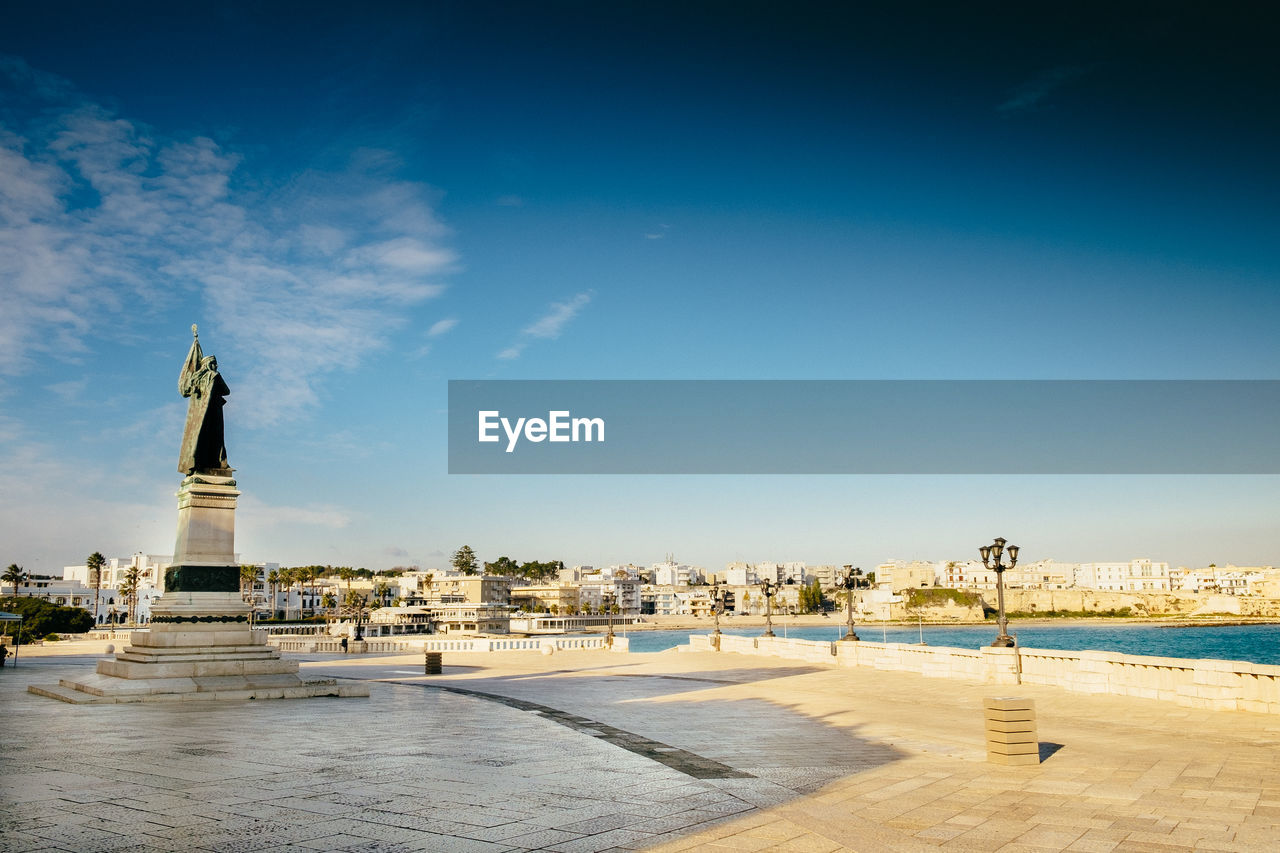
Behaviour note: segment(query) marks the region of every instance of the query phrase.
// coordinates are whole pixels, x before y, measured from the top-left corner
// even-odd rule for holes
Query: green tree
[[[501,556],[496,561],[484,563],[484,569],[486,574],[511,577],[520,576],[520,568],[518,562],[506,556]]]
[[[823,595],[819,581],[815,579],[812,583],[801,587],[798,597],[799,610],[804,613],[818,612],[823,609]]]
[[[454,568],[465,575],[473,575],[478,574],[478,563],[475,554],[469,545],[463,545],[452,556],[451,563]]]
[[[257,578],[257,566],[246,564],[242,564],[239,568],[240,590],[243,599],[247,602],[252,603],[253,588]]]
[[[340,580],[344,581],[346,585],[346,589],[349,594],[351,585],[351,580],[357,576],[357,572],[352,567],[339,567],[336,572]]]
[[[17,598],[19,585],[26,580],[27,576],[22,567],[18,566],[17,564],[11,563],[6,569],[0,581],[12,584],[13,590],[13,597]]]
[[[269,589],[269,596],[271,618],[275,619],[277,614],[276,607],[276,592],[281,580],[279,569],[271,569],[267,575],[267,581]]]
[[[316,607],[314,588],[315,582],[319,577],[323,567],[316,565],[292,567],[293,582],[298,588],[299,602],[298,619],[305,619],[306,601],[310,600],[310,612],[314,616]]]
[[[86,563],[88,570],[88,582],[94,589],[94,602],[93,621],[96,626],[98,622],[99,598],[102,582],[102,575],[106,562],[105,557],[99,552],[95,551],[87,558]]]
[[[124,582],[120,589],[120,594],[126,599],[127,616],[129,624],[135,624],[135,620],[141,571],[135,562],[126,572]]]
[[[330,620],[336,620],[337,597],[331,592],[325,592],[321,598],[322,607],[328,611]]]
[[[283,616],[285,620],[289,620],[289,609],[290,593],[294,580],[294,576],[293,569],[289,567],[283,567],[278,570],[278,582],[285,597]]]
[[[47,601],[31,597],[14,598],[0,599],[0,609],[22,614],[24,620],[16,641],[20,643],[42,638],[49,634],[84,633],[94,626],[94,618],[82,608],[57,605]]]

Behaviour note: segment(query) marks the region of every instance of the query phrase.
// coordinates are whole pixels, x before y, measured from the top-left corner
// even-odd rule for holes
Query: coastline
[[[1233,615],[1229,617],[1194,617],[1180,616],[1158,617],[1073,617],[1009,618],[1009,626],[1063,626],[1067,625],[1152,626],[1172,628],[1219,627],[1280,624],[1280,620],[1272,617],[1243,618]],[[642,623],[625,625],[626,632],[685,630],[710,632],[714,630],[714,620],[708,617],[647,615]],[[887,621],[855,619],[855,627],[863,626],[914,627],[920,624],[929,627],[995,627],[995,619],[977,620],[892,620]],[[827,615],[813,614],[773,616],[773,627],[838,627],[846,624],[842,614],[833,613]],[[720,629],[764,627],[766,621],[764,615],[740,615],[720,618]],[[607,633],[607,627],[586,628],[582,633]],[[615,627],[615,632],[622,633],[625,628],[620,624]]]

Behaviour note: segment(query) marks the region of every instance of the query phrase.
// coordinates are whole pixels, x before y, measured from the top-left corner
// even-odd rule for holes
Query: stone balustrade
[[[348,642],[347,653],[399,654],[431,652],[469,652],[540,651],[545,648],[556,650],[610,649],[606,636],[548,636],[531,638],[471,637],[426,637],[416,636],[401,639],[377,638]],[[267,642],[283,651],[305,653],[343,653],[341,638],[309,635],[295,636],[277,634],[268,637]],[[611,649],[617,652],[626,652],[629,648],[629,639],[615,636]]]
[[[1074,651],[988,647],[972,649],[892,643],[825,641],[720,635],[720,651],[777,657],[838,666],[870,667],[882,670],[914,672],[929,677],[958,679],[1003,685],[1030,684],[1053,686],[1074,692],[1122,695],[1169,701],[1188,707],[1280,714],[1280,666],[1221,660],[1150,657],[1103,651]],[[715,638],[711,635],[690,636],[690,651],[713,651]]]

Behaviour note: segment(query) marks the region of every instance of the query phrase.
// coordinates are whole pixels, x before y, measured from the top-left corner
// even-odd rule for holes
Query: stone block
[[[1017,697],[990,697],[982,699],[984,709],[999,711],[1034,711],[1034,704],[1033,700]]]
[[[996,753],[988,753],[988,762],[995,764],[1009,766],[1034,766],[1040,763],[1038,752],[1034,754],[1021,754],[1007,755]]]
[[[991,731],[989,728],[986,733],[986,740],[989,745],[994,743],[1005,744],[1034,743],[1038,742],[1037,735],[1034,729],[1023,731],[1007,732]]]
[[[1023,720],[1032,720],[1036,719],[1036,711],[1030,710],[1027,707],[1020,711],[1005,711],[987,710],[984,707],[983,715],[988,720],[994,720],[997,722],[1017,722]]]
[[[993,732],[1000,733],[1030,732],[1034,733],[1036,730],[1036,722],[1034,719],[1012,720],[1013,721],[985,719],[985,730],[989,733]]]
[[[1038,741],[1015,743],[1000,743],[988,741],[987,746],[988,754],[1013,755],[1038,753]]]

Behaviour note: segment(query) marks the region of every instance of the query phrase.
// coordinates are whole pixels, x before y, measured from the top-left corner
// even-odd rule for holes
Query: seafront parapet
[[[1074,692],[1131,696],[1172,702],[1187,707],[1280,714],[1280,666],[1238,661],[1152,657],[1093,650],[1083,651],[984,647],[975,649],[864,641],[853,643],[721,635],[719,651],[779,657],[838,666],[863,667],[1002,685],[1032,684],[1057,687]],[[690,651],[714,651],[711,635],[690,636]]]

